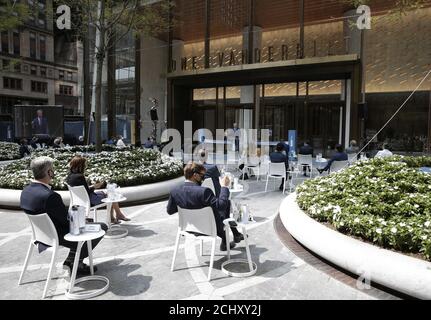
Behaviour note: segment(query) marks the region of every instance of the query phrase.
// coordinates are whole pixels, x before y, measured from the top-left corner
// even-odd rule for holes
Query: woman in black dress
[[[101,191],[95,191],[96,189],[100,189],[105,187],[106,182],[99,182],[91,186],[89,186],[86,180],[84,173],[87,166],[87,159],[81,156],[75,156],[71,161],[69,165],[70,169],[69,174],[66,179],[66,183],[72,187],[79,186],[84,186],[89,196],[90,200],[91,206],[95,206],[102,203],[102,199],[106,198],[106,194]],[[116,219],[114,218],[111,211],[111,223],[119,223],[120,220],[127,221],[131,221],[121,211],[118,203],[113,203],[112,207],[115,212]]]

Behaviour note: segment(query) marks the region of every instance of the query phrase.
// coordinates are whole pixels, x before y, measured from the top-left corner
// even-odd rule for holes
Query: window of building
[[[60,95],[73,95],[73,88],[72,86],[60,85],[59,92],[60,90]]]
[[[17,62],[18,63],[14,63],[14,71],[20,73],[21,71],[21,63]]]
[[[36,58],[36,34],[34,33],[30,33],[30,57],[32,58]]]
[[[38,3],[39,7],[41,10],[45,10],[46,6],[46,0],[39,0]]]
[[[8,31],[3,31],[1,34],[1,48],[2,52],[8,53],[9,51],[9,35]]]
[[[59,70],[59,78],[60,80],[64,80],[65,78],[65,74],[64,70]]]
[[[13,32],[13,53],[16,55],[20,55],[20,34],[17,32]]]
[[[32,81],[31,82],[31,91],[36,92],[43,93],[47,93],[47,84],[46,82]]]
[[[46,67],[40,67],[40,76],[45,77],[46,77],[47,73]]]
[[[30,70],[30,74],[33,75],[37,75],[37,67],[33,65],[31,65]]]
[[[2,62],[2,69],[6,71],[9,70],[10,66],[10,60],[6,59],[3,59]]]
[[[67,80],[72,81],[73,81],[73,73],[71,72],[67,72]]]
[[[5,89],[22,90],[22,79],[13,78],[7,77],[3,77],[3,86]]]
[[[40,48],[40,60],[46,60],[46,40],[45,36],[40,36],[39,40]]]
[[[38,22],[40,26],[45,27],[46,25],[46,20],[41,18],[40,15],[38,21]]]

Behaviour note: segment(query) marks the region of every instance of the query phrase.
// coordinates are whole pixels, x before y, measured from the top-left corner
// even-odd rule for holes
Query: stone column
[[[166,109],[167,87],[166,75],[167,67],[168,53],[166,49],[167,43],[163,41],[150,37],[141,37],[141,70],[137,71],[140,75],[141,85],[141,116],[142,122],[141,137],[141,141],[145,142],[152,132],[152,123],[150,115],[150,109],[152,104],[149,100],[150,98],[154,98],[158,100],[158,118],[159,120],[157,124],[157,141],[160,142],[160,131],[165,127],[164,122],[166,119]]]

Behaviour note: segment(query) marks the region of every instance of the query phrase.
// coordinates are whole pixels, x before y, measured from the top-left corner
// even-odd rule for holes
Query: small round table
[[[71,242],[77,242],[77,250],[76,250],[69,288],[67,289],[65,294],[67,298],[76,300],[79,299],[87,299],[95,297],[102,294],[108,290],[109,286],[109,279],[103,276],[95,276],[94,273],[93,262],[92,249],[92,245],[91,240],[99,238],[105,235],[105,231],[102,230],[98,232],[86,232],[76,235],[68,234],[64,236],[64,239]],[[88,254],[89,262],[90,266],[91,276],[82,277],[77,280],[76,279],[77,270],[82,246],[83,246],[84,242],[87,242]],[[87,293],[74,293],[75,285],[87,281],[100,281],[105,283],[104,287],[95,291]]]
[[[232,218],[224,220],[225,228],[226,239],[227,249],[227,258],[228,260],[224,262],[221,266],[221,270],[226,274],[233,277],[247,277],[251,276],[255,274],[257,270],[257,265],[252,261],[250,251],[248,240],[247,227],[254,222],[242,223],[237,223],[237,227],[242,229],[242,234],[243,232],[246,249],[247,259],[230,259],[230,235],[229,230],[230,228],[229,221],[236,221]],[[244,264],[248,265],[249,271],[247,272],[233,272],[226,269],[226,265],[235,264]]]
[[[244,190],[244,186],[240,184],[237,184],[234,188],[230,188],[229,190],[230,192],[230,196],[229,194],[230,199],[232,199],[234,195],[242,193]]]
[[[107,220],[106,222],[108,226],[108,230],[106,233],[105,238],[112,239],[117,239],[125,237],[128,235],[128,231],[126,228],[122,228],[120,225],[112,224],[111,221],[111,216],[112,204],[122,202],[128,199],[124,196],[118,199],[113,199],[105,198],[101,200],[102,202],[107,204]]]
[[[328,163],[328,160],[324,158],[322,158],[319,160],[316,159],[315,164],[316,162],[316,167],[319,169],[324,169]]]

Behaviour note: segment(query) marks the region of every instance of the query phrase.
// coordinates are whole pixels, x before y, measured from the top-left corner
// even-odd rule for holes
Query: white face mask
[[[48,172],[48,176],[52,179],[56,178],[55,177],[55,174],[53,170],[51,168]]]

